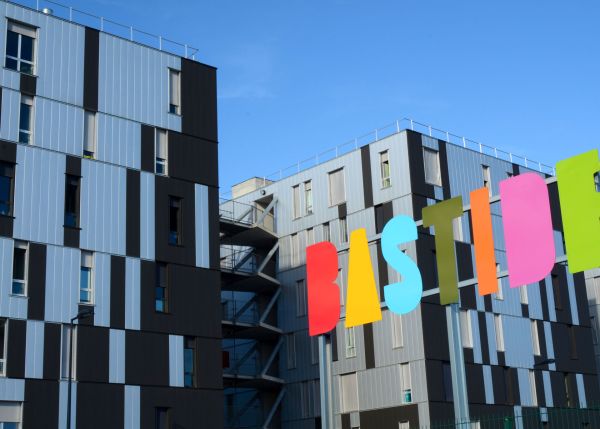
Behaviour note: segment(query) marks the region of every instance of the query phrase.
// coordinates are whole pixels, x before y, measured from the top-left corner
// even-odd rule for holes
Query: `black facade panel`
[[[94,324],[95,316],[95,312],[91,311],[92,310],[89,305],[83,304],[78,304],[78,313],[76,314],[86,314],[86,316],[81,318],[78,323],[80,325],[89,326],[93,326]]]
[[[537,404],[541,407],[546,406],[544,384],[543,378],[543,374],[542,370],[535,370],[534,374],[535,378],[535,383],[537,398]]]
[[[464,361],[467,363],[474,363],[474,353],[473,348],[465,347],[463,347],[463,351]]]
[[[142,385],[167,386],[169,383],[169,336],[165,334],[137,331],[126,331],[126,354],[125,372],[126,384],[131,385]],[[152,427],[147,426],[142,423],[142,427]]]
[[[600,399],[600,389],[598,383],[598,379],[596,374],[584,374],[583,377],[584,381],[584,385],[585,395],[588,406],[591,404],[595,404],[599,403]]]
[[[351,418],[349,413],[345,413],[341,415],[341,421],[342,429],[352,429],[351,426]]]
[[[81,163],[82,159],[78,157],[67,155],[66,158],[66,164],[65,173],[71,175],[81,177]]]
[[[449,361],[449,348],[446,318],[446,312],[445,307],[435,304],[422,302],[421,307],[422,327],[423,331],[424,351],[426,359],[436,359],[445,361]]]
[[[196,338],[196,368],[198,368],[197,374],[197,387],[203,389],[222,389],[222,360],[221,339]]]
[[[451,198],[449,172],[447,154],[446,142],[442,140],[438,140],[439,154],[440,167],[441,181],[442,179],[443,196],[444,200]]]
[[[583,272],[573,274],[575,296],[576,300],[576,304],[579,324],[582,326],[590,327],[590,319],[587,295],[585,280],[585,276]]]
[[[77,328],[77,376],[79,381],[88,382],[107,383],[109,376],[109,329],[102,327],[79,325]],[[128,354],[131,351],[127,349]]]
[[[36,95],[37,77],[35,76],[24,73],[20,73],[20,93],[28,95],[32,97]]]
[[[29,429],[54,429],[58,428],[59,412],[59,385],[58,381],[54,381],[27,379],[25,382],[25,400],[23,406],[23,427]]]
[[[155,131],[154,127],[147,125],[141,123],[141,170],[144,171],[154,173],[155,171]]]
[[[558,191],[558,186],[556,182],[547,185],[548,189],[550,203],[551,213],[553,228],[556,231],[563,231],[562,220],[562,215],[560,207],[560,203]]]
[[[375,352],[373,334],[373,325],[371,323],[363,325],[363,331],[365,354],[365,361],[366,369],[370,369],[375,368]]]
[[[76,426],[81,428],[92,429],[121,428],[124,424],[124,386],[117,384],[103,384],[79,382],[77,386],[76,419]]]
[[[0,140],[0,160],[10,163],[16,164],[16,149],[17,147],[15,143],[6,141],[4,140]]]
[[[484,404],[486,396],[485,395],[485,390],[484,383],[482,365],[468,364],[465,367],[466,373],[466,377],[468,397],[470,403],[477,403]]]
[[[46,269],[46,246],[42,244],[30,243],[29,246],[28,284],[28,318],[35,320],[44,320],[45,306],[45,291]]]
[[[111,288],[110,295],[110,327],[118,329],[123,329],[125,324],[125,257],[111,256],[110,273]]]
[[[141,265],[141,330],[175,334],[217,338],[221,336],[221,328],[219,272],[201,268],[172,264],[167,265],[168,289],[168,313],[156,312],[155,307],[154,295],[156,282],[156,266],[154,262],[142,260]]]
[[[556,316],[557,322],[568,324],[572,323],[571,309],[570,302],[570,297],[568,292],[567,267],[557,263],[552,271],[552,276],[558,276],[558,283],[556,284],[548,285],[548,287],[552,287],[555,299]]]
[[[44,379],[51,380],[58,380],[60,377],[61,355],[61,325],[53,323],[45,323],[44,328],[44,352],[43,375]]]
[[[344,203],[342,203],[337,206],[338,210],[338,218],[343,218],[347,217],[347,205],[344,201]]]
[[[476,293],[477,293],[475,285],[469,285],[459,289],[460,300],[460,304],[461,308],[477,310]]]
[[[548,291],[548,287],[549,288],[553,287],[551,285],[547,285],[545,279],[544,279],[539,282],[540,293],[540,297],[542,309],[542,316],[543,320],[549,320],[549,307],[547,295]]]
[[[370,149],[370,145],[366,145],[361,148],[361,154],[362,176],[363,185],[364,207],[367,208],[373,206],[373,192],[372,177],[371,168]]]
[[[416,243],[416,251],[417,255],[416,262],[419,267],[428,267],[429,269],[421,269],[421,272],[424,290],[436,289],[438,285],[437,268],[437,264],[435,250],[435,242],[434,236],[432,236],[427,233],[419,233]],[[423,298],[423,301],[430,302],[439,303],[439,293],[428,297]]]
[[[208,207],[209,237],[209,260],[210,268],[220,270],[220,247],[219,240],[220,242],[219,231],[219,199],[218,188],[214,187],[208,187]]]
[[[140,206],[141,202],[140,185],[140,172],[136,170],[127,169],[126,196],[126,252],[127,256],[140,257]]]
[[[407,405],[360,412],[360,429],[397,429],[400,423],[408,422],[411,428],[419,428],[419,418],[418,407],[415,403],[410,405]]]
[[[169,131],[168,136],[168,144],[169,176],[175,178],[203,184],[218,187],[218,144],[180,133]]]
[[[216,75],[216,69],[211,67],[185,58],[181,58],[181,98],[182,132],[189,135],[206,139],[216,143],[218,139],[217,116]]]
[[[338,348],[337,333],[337,329],[335,328],[331,331],[330,340],[331,345],[332,361],[334,362],[338,361]]]
[[[14,226],[14,218],[15,217],[11,216],[0,215],[0,236],[5,237],[12,238]]]
[[[493,391],[494,400],[496,404],[508,404],[508,398],[506,382],[506,378],[504,372],[504,368],[499,366],[491,366],[492,377]]]
[[[98,112],[98,93],[99,71],[99,31],[89,27],[85,27],[85,42],[84,65],[84,81],[83,104],[84,109],[95,112]]]
[[[472,279],[475,277],[474,272],[473,265],[474,267],[471,250],[471,245],[468,243],[459,242],[455,242],[455,249],[457,261],[458,272],[457,272],[459,281],[464,281]]]
[[[63,228],[64,232],[64,236],[63,238],[64,242],[64,246],[69,247],[75,248],[79,248],[80,244],[80,229],[76,228],[66,227]]]
[[[385,203],[375,206],[375,221],[376,233],[378,234],[382,233],[383,230],[388,221],[394,217],[393,208],[393,203],[390,201]]]
[[[446,401],[444,389],[443,366],[443,362],[438,360],[426,359],[425,361],[427,389],[428,398],[426,399],[430,402],[441,402]]]
[[[491,302],[492,296],[489,294],[484,296],[484,306],[485,312],[491,312],[493,311],[492,300]]]
[[[26,334],[26,321],[24,320],[10,319],[8,323],[7,357],[6,362],[6,375],[10,378],[24,378]]]
[[[383,256],[381,244],[381,240],[377,240],[376,244],[377,256],[378,275],[379,285],[379,298],[382,303],[385,299],[385,295],[384,290],[385,286],[389,284],[388,268],[387,264]]]
[[[478,322],[480,335],[480,340],[481,352],[482,360],[483,364],[490,364],[489,353],[489,346],[487,332],[487,322],[486,317],[484,312],[478,312],[477,314],[478,318]]]
[[[563,373],[551,371],[550,373],[550,377],[552,393],[553,403],[554,407],[567,407],[567,399],[565,385],[564,375]]]
[[[425,175],[423,153],[421,134],[410,130],[406,131],[407,137],[407,144],[411,185],[412,192],[422,197],[435,198],[434,186],[426,183],[425,180]],[[414,219],[417,220],[421,218],[420,209],[419,211],[419,217]],[[442,163],[440,158],[440,160],[440,166]]]
[[[195,266],[195,191],[193,183],[159,176],[156,176],[155,185],[155,250],[156,260],[164,262],[169,262],[191,266]],[[178,245],[169,245],[169,200],[170,196],[177,197],[182,199],[182,244]]]

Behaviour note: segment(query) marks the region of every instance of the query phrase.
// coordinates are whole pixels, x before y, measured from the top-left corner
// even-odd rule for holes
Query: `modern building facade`
[[[222,427],[221,325],[220,298],[216,97],[216,70],[212,67],[46,13],[0,1],[0,49],[4,67],[0,71],[0,335],[0,428],[66,428],[71,329],[73,334],[71,428],[171,428]]]
[[[382,286],[399,280],[399,276],[382,258],[380,234],[387,220],[401,214],[420,220],[422,208],[451,197],[462,196],[464,205],[469,205],[469,192],[487,186],[491,196],[499,193],[498,183],[509,177],[534,170],[495,156],[493,151],[473,150],[407,129],[398,132],[276,182],[253,187],[246,183],[236,189],[245,189],[234,201],[251,205],[266,198],[276,201],[273,211],[278,244],[276,270],[282,293],[277,304],[279,325],[285,338],[280,352],[278,376],[285,382],[279,417],[281,427],[297,429],[320,427],[319,388],[319,357],[316,339],[307,336],[305,246],[324,240],[333,242],[339,251],[341,302],[344,306],[350,232],[366,227],[372,264],[383,302]],[[494,415],[519,415],[541,411],[534,427],[563,427],[543,412],[557,407],[582,407],[600,400],[584,274],[571,275],[560,262],[542,282],[511,290],[505,277],[499,279],[499,293],[481,298],[474,285],[460,288],[460,323],[471,417]],[[335,426],[341,429],[416,428],[454,419],[446,311],[436,294],[424,298],[416,310],[401,317],[388,311],[382,301],[383,321],[345,330],[342,317],[331,337]],[[437,287],[434,237],[429,229],[420,228],[418,241],[401,246],[420,268],[426,291]],[[469,211],[453,224],[460,282],[476,277]],[[499,202],[491,204],[498,272],[507,270]],[[557,256],[564,255],[561,220],[557,200],[557,190],[555,182],[550,187]]]

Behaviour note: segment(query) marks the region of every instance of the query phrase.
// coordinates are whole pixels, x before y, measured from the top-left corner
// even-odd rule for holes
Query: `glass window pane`
[[[22,61],[21,63],[20,61],[20,66],[19,70],[20,72],[29,74],[33,74],[33,65],[29,63]]]
[[[19,124],[20,130],[32,131],[31,130],[31,105],[25,104],[26,103],[21,103],[20,112],[20,120]]]
[[[25,295],[25,284],[22,282],[13,280],[11,293],[17,295]]]
[[[18,57],[18,39],[19,35],[15,32],[11,31],[7,32],[6,55],[14,57]],[[16,68],[16,60],[15,62],[15,70]]]
[[[17,60],[10,58],[7,57],[5,63],[5,67],[8,69],[17,70],[18,66],[18,64]]]
[[[13,279],[25,280],[25,266],[26,250],[21,248],[14,248],[13,272]]]
[[[0,176],[0,215],[10,215],[10,207],[11,203],[10,199],[11,189],[11,178],[4,176]]]
[[[33,62],[34,48],[34,39],[28,36],[21,35],[21,53],[20,58],[29,62]]]

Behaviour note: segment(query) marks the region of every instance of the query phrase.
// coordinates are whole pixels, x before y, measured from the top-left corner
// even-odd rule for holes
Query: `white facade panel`
[[[209,226],[208,189],[205,185],[195,184],[195,213],[196,223],[195,227],[196,259],[196,266],[206,268],[210,268],[209,241]]]
[[[33,145],[78,156],[81,156],[83,152],[83,125],[84,111],[82,108],[48,99],[40,97],[35,97],[34,102],[34,124]]]
[[[141,127],[140,123],[114,116],[98,113],[97,116],[97,159],[106,162],[130,168],[140,169],[141,165]]]
[[[154,259],[155,255],[155,177],[152,173],[141,172],[140,177],[140,237],[141,241],[140,250],[140,255],[142,259]]]
[[[99,110],[109,114],[151,125],[176,131],[181,131],[181,116],[168,113],[169,105],[169,67],[181,71],[181,61],[180,57],[139,45],[105,33],[100,33],[99,50]]]
[[[125,330],[120,330],[110,329],[109,338],[109,383],[125,383]]]
[[[169,385],[176,387],[184,387],[184,366],[183,343],[183,336],[175,335],[169,335]]]
[[[124,409],[124,429],[140,429],[140,386],[132,386],[126,385],[124,395],[125,400]]]
[[[26,340],[25,363],[25,378],[35,378],[39,379],[43,378],[44,346],[44,321],[38,321],[28,320],[26,323]]]
[[[17,145],[17,162],[15,175],[14,208],[14,237],[20,239],[59,245],[63,244],[65,172],[65,155],[60,154],[21,145]]]
[[[125,285],[126,289],[125,294],[125,328],[139,330],[140,328],[140,311],[141,307],[140,300],[140,260],[135,258],[126,258],[125,272],[126,278]]]
[[[94,255],[93,268],[93,286],[94,302],[95,306],[94,325],[109,327],[110,325],[110,294],[111,290],[110,271],[110,255],[103,253],[96,252]]]
[[[46,280],[45,301],[45,320],[52,322],[69,323],[71,318],[77,314],[78,310],[80,271],[80,250],[76,249],[52,246],[47,246]]]
[[[125,244],[126,236],[125,232],[126,212],[126,169],[124,168],[84,159],[82,163],[81,194],[81,233],[80,238],[81,248],[121,255],[125,255]]]
[[[12,295],[12,279],[13,267],[14,245],[13,239],[0,238],[0,316],[21,319],[26,319],[28,311],[28,301],[26,297]]]

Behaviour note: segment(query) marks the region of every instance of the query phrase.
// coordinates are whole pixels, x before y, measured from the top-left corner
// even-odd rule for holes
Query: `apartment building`
[[[0,78],[0,429],[66,428],[68,419],[72,428],[171,428],[222,427],[222,403],[220,297],[216,99],[216,70],[195,60],[74,22],[72,16],[63,19],[49,10],[39,11],[0,0],[0,52],[3,62]],[[69,374],[73,380],[69,396]]]
[[[382,305],[383,321],[345,330],[342,318],[331,336],[335,427],[342,429],[369,428],[416,428],[454,419],[452,382],[445,308],[439,304],[439,294],[426,296],[415,311],[401,316],[389,312],[383,302],[382,286],[399,280],[399,274],[386,264],[381,253],[380,236],[385,223],[395,215],[407,215],[419,221],[422,208],[459,195],[467,206],[470,191],[487,186],[491,196],[499,194],[499,181],[531,170],[548,177],[539,166],[496,150],[471,149],[436,138],[411,130],[409,126],[361,147],[280,180],[251,187],[247,182],[236,188],[245,190],[234,201],[251,205],[266,198],[277,201],[273,209],[275,229],[278,239],[276,276],[282,291],[277,304],[278,324],[285,338],[280,351],[278,377],[285,383],[279,414],[282,427],[295,429],[320,427],[319,356],[316,338],[309,338],[307,328],[305,246],[324,240],[333,242],[338,250],[340,297],[344,306],[348,259],[349,234],[356,229],[365,227]],[[499,293],[480,297],[474,284],[460,289],[460,321],[470,414],[473,419],[491,415],[519,416],[539,412],[535,427],[563,427],[544,411],[560,407],[584,407],[600,399],[584,274],[571,275],[564,264],[556,264],[551,274],[538,283],[511,290],[506,277],[498,279]],[[434,237],[429,229],[419,228],[419,239],[400,247],[419,265],[426,291],[437,287]],[[470,216],[469,211],[453,224],[459,281],[476,278]],[[491,205],[498,272],[507,270],[500,206],[497,202]],[[550,184],[557,256],[565,255],[556,184]]]

